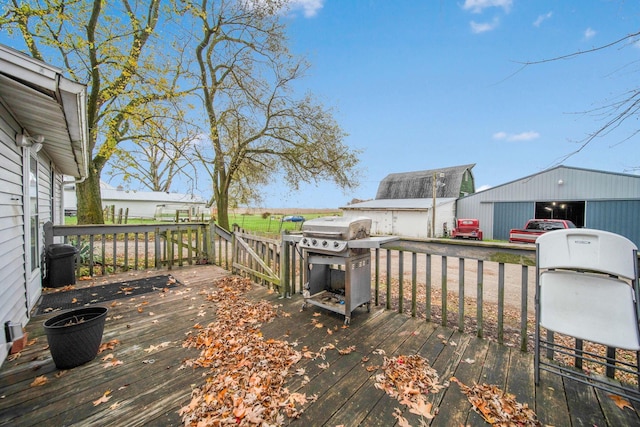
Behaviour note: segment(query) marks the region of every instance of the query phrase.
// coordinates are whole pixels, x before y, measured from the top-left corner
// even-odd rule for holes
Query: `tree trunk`
[[[225,194],[221,196],[216,198],[217,214],[217,219],[218,225],[226,230],[231,231],[229,224],[228,207],[228,198]]]
[[[100,176],[96,173],[94,168],[90,166],[88,178],[83,182],[76,185],[77,209],[77,214],[78,224],[104,224],[104,219],[102,207],[100,188]]]

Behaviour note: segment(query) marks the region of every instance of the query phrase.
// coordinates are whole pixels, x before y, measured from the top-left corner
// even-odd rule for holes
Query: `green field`
[[[342,212],[336,211],[318,211],[303,213],[298,211],[294,212],[279,211],[275,213],[266,212],[260,213],[230,213],[229,220],[232,227],[235,224],[247,231],[264,233],[278,235],[284,230],[293,231],[300,231],[303,222],[296,222],[282,221],[287,216],[302,216],[307,220],[319,217],[336,215],[340,216]],[[150,219],[128,218],[126,224],[155,224],[157,221]],[[65,225],[77,225],[77,217],[73,216],[65,216]],[[106,224],[113,224],[113,221],[107,219]]]
[[[230,214],[229,220],[230,224],[236,224],[241,228],[250,231],[262,232],[270,234],[280,234],[283,230],[294,231],[300,231],[303,222],[293,222],[283,221],[284,217],[292,215],[299,216],[303,216],[305,220],[326,216],[341,215],[341,212],[331,212],[307,213],[303,214],[297,213],[282,213],[280,212],[272,214]]]

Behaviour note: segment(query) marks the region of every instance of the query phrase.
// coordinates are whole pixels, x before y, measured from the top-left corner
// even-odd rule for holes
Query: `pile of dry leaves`
[[[300,413],[296,406],[306,404],[306,396],[298,393],[291,393],[283,386],[291,366],[301,360],[301,353],[295,350],[287,342],[263,338],[259,328],[261,324],[272,320],[277,314],[275,307],[265,301],[253,302],[242,296],[251,286],[250,280],[237,277],[227,277],[216,283],[219,289],[206,298],[217,303],[216,320],[205,327],[198,325],[194,326],[197,332],[186,339],[183,346],[201,349],[199,358],[185,362],[187,366],[210,368],[204,385],[193,390],[191,403],[179,410],[185,426],[213,425],[248,425],[283,424],[284,416],[295,417]]]
[[[430,393],[436,393],[447,386],[447,384],[440,384],[437,371],[430,366],[425,358],[418,355],[401,355],[390,358],[385,357],[381,368],[383,372],[375,376],[375,387],[385,391],[387,395],[397,400],[403,405],[408,407],[410,412],[429,420],[436,416],[432,411],[432,403],[426,401],[426,396]],[[398,420],[400,425],[409,425],[401,415],[401,411],[397,411],[394,415]]]
[[[494,426],[502,427],[515,426],[527,426],[538,427],[542,425],[537,419],[535,412],[525,404],[517,402],[514,395],[505,392],[495,385],[481,384],[475,384],[471,387],[462,383],[455,378],[451,378],[451,381],[457,383],[477,413],[481,415],[485,421]]]

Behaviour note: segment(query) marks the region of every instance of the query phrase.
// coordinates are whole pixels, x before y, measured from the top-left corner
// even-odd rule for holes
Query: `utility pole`
[[[431,237],[434,238],[436,237],[435,233],[436,225],[436,196],[437,188],[446,184],[444,182],[440,183],[437,182],[438,176],[443,179],[445,175],[443,171],[439,173],[434,171],[433,173],[432,186],[432,218]]]
[[[435,238],[436,205],[436,200],[437,178],[437,172],[433,171],[432,188],[432,215],[431,238]]]

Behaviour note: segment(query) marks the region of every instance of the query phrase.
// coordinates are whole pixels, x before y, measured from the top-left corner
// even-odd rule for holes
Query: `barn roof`
[[[433,198],[433,183],[434,175],[436,176],[438,185],[436,191],[436,197],[441,198],[459,198],[464,174],[467,170],[470,173],[475,164],[469,164],[457,166],[419,171],[388,174],[381,182],[378,188],[376,199],[408,199]]]

